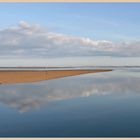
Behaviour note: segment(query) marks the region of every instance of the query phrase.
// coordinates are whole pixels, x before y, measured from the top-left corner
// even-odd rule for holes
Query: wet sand
[[[35,82],[40,81],[53,79],[66,77],[68,76],[72,76],[76,75],[92,73],[104,72],[113,71],[110,69],[98,69],[90,70],[92,69],[88,70],[84,69],[85,70],[79,70],[75,69],[77,70],[0,70],[0,84],[7,84],[18,83]]]

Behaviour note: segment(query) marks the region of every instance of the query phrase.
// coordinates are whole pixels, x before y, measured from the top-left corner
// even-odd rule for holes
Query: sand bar
[[[72,76],[76,75],[92,73],[104,72],[113,71],[110,69],[98,69],[90,70],[92,69],[88,70],[89,69],[79,70],[80,69],[76,70],[27,70],[29,69],[25,70],[17,70],[11,69],[13,70],[7,69],[9,70],[0,70],[0,84],[7,84],[18,83],[35,82],[40,81],[53,79],[66,77],[68,76]]]

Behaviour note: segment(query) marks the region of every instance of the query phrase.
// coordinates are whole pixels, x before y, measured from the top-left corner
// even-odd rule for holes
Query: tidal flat
[[[1,84],[0,87],[0,136],[3,137],[140,137],[140,108],[140,69],[129,69],[127,70],[119,70],[107,72],[99,73],[93,73],[88,74],[62,78],[30,83],[6,84]]]

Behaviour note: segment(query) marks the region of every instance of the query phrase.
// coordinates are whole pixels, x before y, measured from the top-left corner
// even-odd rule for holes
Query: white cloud
[[[0,47],[1,51],[0,52],[0,56],[3,57],[15,55],[18,57],[20,56],[31,57],[42,57],[55,56],[53,57],[60,56],[112,56],[140,56],[140,41],[130,42],[123,42],[115,43],[110,41],[104,40],[96,40],[88,38],[71,36],[59,33],[51,32],[40,26],[36,24],[32,25],[31,25],[24,21],[20,21],[17,26],[12,26],[5,29],[1,29],[0,32],[0,43],[1,41]]]
[[[27,22],[23,21],[20,21],[19,24],[20,27],[25,29],[29,29],[30,27],[30,26]]]

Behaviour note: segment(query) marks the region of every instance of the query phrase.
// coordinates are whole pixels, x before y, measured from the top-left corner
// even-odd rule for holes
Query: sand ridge
[[[72,76],[76,75],[92,73],[104,72],[113,71],[110,69],[95,69],[93,70],[89,69],[91,70],[86,69],[82,70],[77,69],[75,70],[0,70],[0,84],[7,84],[18,83],[35,82],[40,81],[53,79],[66,77],[68,76]]]

